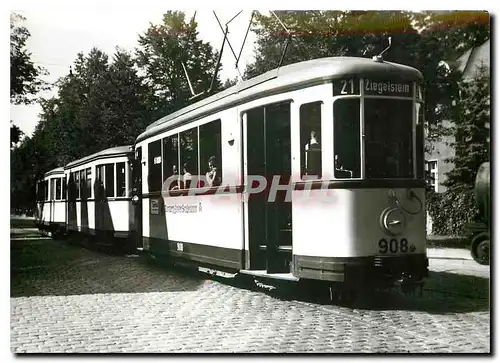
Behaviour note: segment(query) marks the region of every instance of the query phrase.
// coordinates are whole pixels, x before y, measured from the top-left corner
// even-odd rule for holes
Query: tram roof
[[[62,174],[64,172],[64,168],[62,167],[58,167],[49,171],[44,174],[44,177],[46,177],[57,174]]]
[[[124,155],[132,151],[132,145],[127,145],[125,146],[119,146],[106,149],[82,158],[71,162],[66,165],[63,169],[68,169],[74,167],[79,166],[88,162],[98,159],[106,158]]]
[[[300,62],[274,69],[256,77],[245,81],[181,109],[158,120],[149,125],[144,132],[138,136],[137,142],[172,128],[202,117],[251,100],[300,88],[324,83],[336,79],[346,77],[376,77],[385,76],[389,79],[419,80],[423,78],[420,72],[415,68],[390,62],[377,62],[370,58],[348,57],[326,57]]]

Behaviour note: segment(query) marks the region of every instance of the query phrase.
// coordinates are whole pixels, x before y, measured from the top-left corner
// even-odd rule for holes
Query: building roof
[[[82,158],[71,162],[66,165],[63,169],[69,169],[86,163],[96,159],[100,159],[105,158],[124,155],[132,151],[132,145],[127,145],[125,146],[119,146],[106,149]]]
[[[285,92],[302,87],[325,83],[337,78],[348,77],[379,77],[385,73],[388,78],[395,78],[407,80],[422,80],[422,75],[417,69],[407,66],[389,62],[377,62],[370,58],[350,57],[325,57],[296,63],[272,70],[256,77],[238,84],[200,101],[181,109],[154,122],[137,138],[137,142],[188,122],[236,105],[244,103],[256,98],[263,97],[273,94]]]
[[[476,77],[478,70],[478,66],[484,65],[490,68],[490,59],[491,47],[490,38],[487,41],[479,46],[470,49],[457,59],[456,63],[457,65],[457,69],[463,74],[462,77],[464,79],[471,79]]]

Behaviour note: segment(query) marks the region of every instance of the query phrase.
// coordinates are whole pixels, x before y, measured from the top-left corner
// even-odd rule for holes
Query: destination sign
[[[367,95],[392,96],[405,97],[413,97],[413,87],[412,82],[385,80],[374,80],[365,78],[363,80],[364,94]],[[360,83],[359,79],[353,78],[348,79],[333,80],[333,92],[334,96],[345,95],[360,95]]]
[[[413,93],[413,87],[412,82],[392,81],[376,80],[364,79],[364,95],[385,95],[405,97],[412,97]]]

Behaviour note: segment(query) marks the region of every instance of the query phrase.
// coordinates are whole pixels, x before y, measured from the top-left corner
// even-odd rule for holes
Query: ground
[[[11,348],[14,353],[35,352],[163,352],[170,353],[191,352],[282,353],[305,352],[325,353],[434,352],[461,352],[490,353],[489,267],[478,265],[464,254],[451,254],[438,250],[429,251],[431,272],[421,296],[407,296],[396,292],[380,297],[377,301],[365,300],[352,307],[341,307],[302,293],[292,286],[271,291],[246,287],[231,281],[212,279],[205,275],[181,269],[166,268],[137,256],[116,256],[102,251],[90,250],[64,240],[55,240],[41,237],[35,229],[11,229]]]

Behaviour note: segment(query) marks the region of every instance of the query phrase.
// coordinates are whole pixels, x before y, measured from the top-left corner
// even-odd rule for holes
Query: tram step
[[[251,275],[259,277],[262,277],[276,279],[293,281],[297,281],[300,279],[290,274],[292,273],[268,273],[267,270],[240,270],[239,272],[243,274]]]

